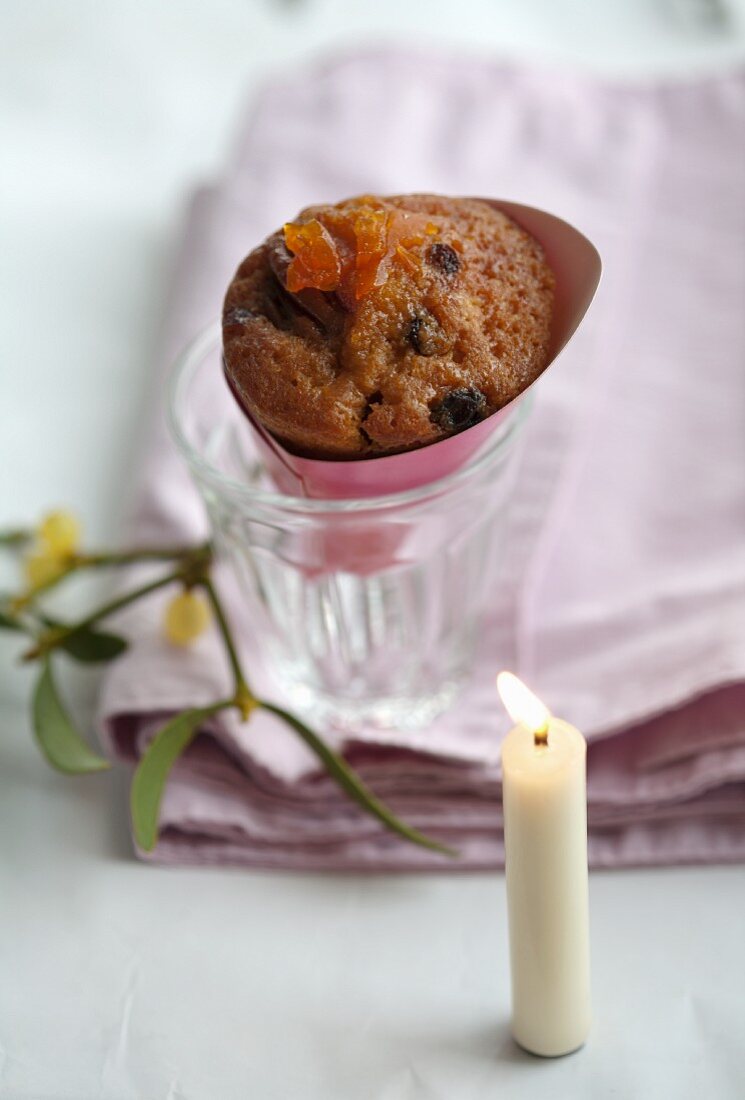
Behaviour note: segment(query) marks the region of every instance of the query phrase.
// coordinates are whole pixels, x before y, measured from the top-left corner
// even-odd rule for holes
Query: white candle
[[[528,1051],[543,1056],[560,1056],[583,1045],[590,1027],[590,987],[586,803],[586,741],[575,727],[551,716],[541,702],[512,674],[502,672],[498,679],[499,693],[516,725],[506,737],[502,749],[504,833],[512,987],[512,1029],[515,1040]]]

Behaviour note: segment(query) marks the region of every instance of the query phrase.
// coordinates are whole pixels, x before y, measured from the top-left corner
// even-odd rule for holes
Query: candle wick
[[[549,728],[547,723],[538,729],[534,729],[534,745],[537,747],[546,747],[548,744],[548,732]]]

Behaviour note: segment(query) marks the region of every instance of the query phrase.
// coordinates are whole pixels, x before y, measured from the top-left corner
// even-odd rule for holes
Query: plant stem
[[[19,618],[17,614],[10,617],[10,621],[13,622],[18,631],[25,634],[28,638],[32,640],[36,638],[36,625],[22,618]]]
[[[21,610],[29,605],[40,595],[47,592],[58,585],[65,579],[80,569],[123,565],[154,561],[181,561],[199,567],[210,561],[212,548],[208,542],[194,547],[185,546],[177,547],[143,547],[120,552],[73,553],[64,561],[62,570],[58,574],[24,594],[15,598],[12,602],[15,610]]]
[[[243,714],[244,720],[249,717],[257,702],[242,670],[233,637],[221,602],[210,577],[205,576],[199,582],[205,590],[213,610],[220,633],[223,639],[234,680],[236,704]]]
[[[17,612],[27,607],[40,595],[54,588],[70,575],[76,571],[77,565],[74,559],[70,557],[70,560],[64,564],[60,572],[51,577],[46,581],[36,586],[20,596],[15,597],[12,601],[12,605]]]
[[[11,548],[22,546],[31,540],[32,534],[29,530],[21,529],[14,529],[0,532],[0,546],[4,546]]]
[[[181,567],[165,575],[136,589],[130,591],[102,606],[77,623],[71,625],[68,629],[68,633],[73,633],[77,630],[85,629],[93,625],[101,619],[108,616],[125,607],[140,598],[183,578],[184,572]]]
[[[77,567],[90,567],[95,568],[151,561],[164,561],[194,559],[202,555],[208,557],[211,552],[209,542],[195,547],[143,547],[121,552],[104,552],[76,555],[75,560]]]
[[[48,633],[39,638],[37,645],[23,655],[23,660],[31,660],[49,651],[71,636],[94,625],[100,620],[122,609],[142,597],[184,578],[184,568],[180,568],[121,596],[100,607],[78,622]]]

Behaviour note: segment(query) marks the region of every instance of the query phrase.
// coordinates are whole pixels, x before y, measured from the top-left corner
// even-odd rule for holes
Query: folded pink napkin
[[[497,668],[513,667],[589,739],[590,859],[596,867],[745,858],[745,459],[743,171],[740,143],[745,114],[743,73],[686,83],[611,85],[595,79],[421,53],[382,51],[353,56],[276,81],[255,102],[226,178],[193,197],[168,309],[160,365],[162,372],[182,345],[220,312],[222,293],[244,252],[304,205],[357,193],[426,190],[510,198],[546,208],[574,223],[600,247],[607,275],[592,313],[564,361],[540,382],[518,491],[510,560],[489,600],[487,622],[470,683],[457,706],[426,731],[410,734],[360,732],[342,744],[331,736],[377,792],[407,821],[459,847],[462,857],[455,863],[395,840],[348,802],[286,728],[262,713],[243,726],[229,718],[211,724],[176,766],[164,801],[156,860],[317,869],[469,869],[502,863],[499,745],[507,725],[495,694]],[[102,734],[113,754],[133,760],[159,723],[173,710],[215,699],[229,682],[218,640],[207,636],[189,654],[171,651],[159,636],[160,605],[135,608],[123,625],[137,642],[110,670],[102,696]],[[207,529],[200,503],[166,434],[160,398],[156,399],[131,538],[199,538]],[[265,693],[275,692],[258,637],[246,625],[240,641],[252,681]],[[230,581],[218,578],[230,604]]]

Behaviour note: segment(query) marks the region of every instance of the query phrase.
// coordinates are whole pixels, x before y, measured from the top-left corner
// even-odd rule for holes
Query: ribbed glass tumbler
[[[206,504],[217,549],[235,573],[241,598],[229,611],[234,620],[244,619],[259,633],[285,702],[320,723],[347,730],[363,724],[409,730],[426,724],[451,703],[469,668],[482,615],[488,606],[507,535],[508,508],[513,489],[517,441],[529,409],[525,400],[493,433],[480,453],[458,472],[411,491],[366,499],[320,500],[284,495],[271,484],[257,456],[252,429],[234,401],[223,377],[219,328],[213,327],[195,340],[175,365],[170,388],[170,419],[174,436]]]

